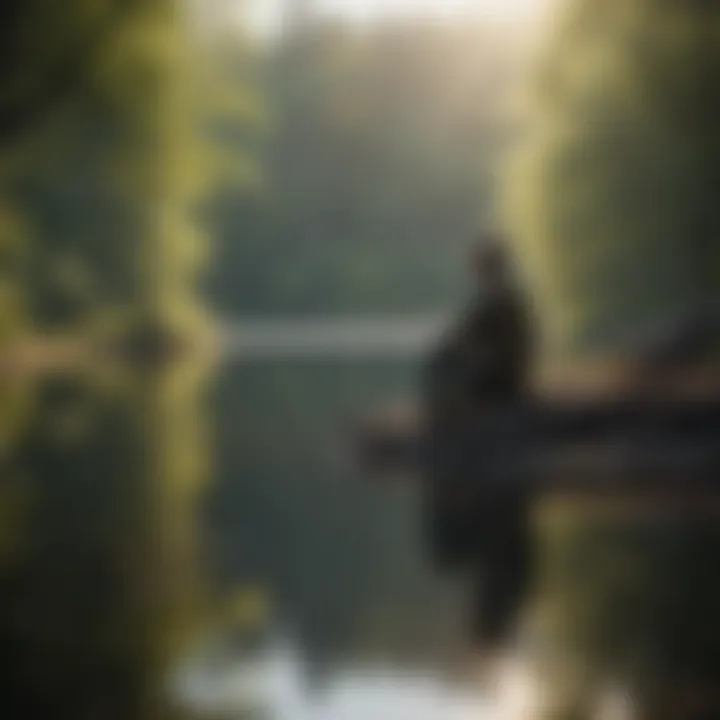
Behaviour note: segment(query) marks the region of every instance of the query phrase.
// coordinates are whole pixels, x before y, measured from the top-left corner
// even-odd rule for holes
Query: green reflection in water
[[[541,673],[551,708],[543,717],[590,717],[609,689],[619,689],[630,702],[630,714],[617,717],[662,718],[716,718],[719,704],[716,690],[720,679],[720,624],[716,618],[720,597],[717,567],[720,538],[715,501],[707,499],[688,510],[652,507],[629,507],[621,503],[600,504],[567,502],[546,506],[540,514],[541,558],[538,611],[542,658]]]
[[[166,671],[201,627],[210,601],[199,570],[197,512],[206,477],[206,431],[201,398],[205,373],[198,367],[184,365],[153,374],[125,373],[111,377],[63,376],[4,385],[1,397],[5,432],[0,487],[4,531],[0,537],[2,692],[4,717],[140,718],[169,716],[171,708],[164,692]]]

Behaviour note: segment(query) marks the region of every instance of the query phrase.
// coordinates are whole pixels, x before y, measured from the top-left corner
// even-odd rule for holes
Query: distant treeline
[[[423,25],[401,22],[361,29],[349,25],[320,22],[304,26],[251,54],[252,82],[264,104],[267,119],[250,129],[224,128],[223,141],[228,153],[250,157],[259,173],[255,184],[240,196],[233,188],[217,194],[207,210],[218,252],[209,281],[210,292],[224,313],[368,311],[423,311],[451,305],[463,295],[465,253],[480,231],[494,225],[493,205],[499,162],[514,127],[509,118],[521,60],[517,37],[471,24]],[[243,62],[236,75],[241,88],[247,85],[248,64]]]

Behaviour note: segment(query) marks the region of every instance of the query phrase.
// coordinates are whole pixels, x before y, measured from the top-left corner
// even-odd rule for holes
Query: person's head
[[[499,234],[488,234],[481,237],[473,251],[472,258],[472,267],[477,283],[486,286],[492,286],[504,283],[509,278],[510,270],[510,264],[506,242]]]

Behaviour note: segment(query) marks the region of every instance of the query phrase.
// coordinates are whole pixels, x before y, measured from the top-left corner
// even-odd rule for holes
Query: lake
[[[391,321],[378,328],[363,320],[341,326],[322,323],[283,335],[280,325],[240,325],[219,368],[186,361],[160,372],[105,369],[7,381],[0,388],[2,529],[0,533],[2,686],[6,717],[138,718],[208,716],[225,703],[224,716],[245,717],[262,694],[262,716],[280,720],[361,718],[431,720],[482,717],[486,709],[475,688],[458,683],[468,656],[463,633],[464,603],[461,588],[429,570],[420,540],[416,492],[410,487],[384,487],[370,481],[347,459],[346,445],[357,419],[386,402],[413,396],[417,360],[435,325],[422,319],[408,324],[402,334]],[[196,662],[194,701],[167,680]]]

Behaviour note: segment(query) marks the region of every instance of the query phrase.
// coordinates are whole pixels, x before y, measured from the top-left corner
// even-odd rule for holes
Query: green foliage
[[[181,325],[201,316],[194,297],[195,283],[207,251],[195,212],[209,179],[209,142],[204,131],[200,97],[199,49],[183,12],[173,0],[129,0],[113,3],[76,0],[62,7],[49,3],[33,17],[21,15],[27,26],[29,49],[41,43],[52,19],[59,35],[48,42],[47,59],[42,52],[16,62],[43,79],[35,84],[41,87],[65,67],[67,57],[75,58],[74,73],[60,99],[46,101],[21,136],[9,135],[3,145],[13,164],[6,163],[4,188],[8,210],[5,235],[19,236],[14,218],[22,218],[23,262],[14,261],[13,276],[28,321],[38,330],[96,330],[112,321],[113,326],[152,322],[156,325]],[[92,43],[80,41],[93,28]],[[0,107],[0,145],[3,139]]]
[[[558,659],[559,676],[546,669],[550,685],[567,682],[568,668],[583,668],[586,695],[603,690],[609,683],[622,683],[641,705],[661,697],[666,688],[688,687],[695,688],[714,687],[720,668],[719,633],[715,610],[720,599],[720,586],[713,568],[720,539],[712,514],[695,517],[669,513],[624,513],[616,507],[603,510],[586,505],[569,507],[547,518],[543,526],[539,594],[544,625],[543,642],[551,644],[553,655]]]
[[[515,161],[509,188],[509,216],[541,310],[554,339],[564,347],[595,347],[614,343],[667,313],[689,308],[715,294],[719,276],[718,235],[720,220],[715,194],[720,157],[717,129],[720,112],[716,90],[720,65],[720,16],[714,3],[643,0],[598,3],[591,0],[575,0],[559,25],[538,71],[527,137]]]
[[[715,3],[666,0],[570,0],[537,70],[526,136],[512,164],[508,189],[508,218],[552,344],[563,350],[615,349],[650,323],[716,298],[720,277],[720,214],[716,197],[720,158],[718,86],[720,67],[720,10]],[[711,520],[672,513],[624,516],[621,511],[603,513],[592,507],[579,507],[545,527],[541,598],[547,602],[547,641],[571,668],[584,667],[597,687],[608,681],[626,683],[640,702],[662,696],[668,687],[716,687],[720,664],[716,610],[720,589],[713,568],[720,540]],[[549,681],[563,686],[561,676]]]
[[[101,59],[106,41],[111,38],[117,27],[123,24],[127,16],[142,0],[69,0],[60,4],[47,0],[6,0],[0,10],[0,46],[2,50],[2,62],[0,66],[0,85],[3,91],[0,103],[0,144],[6,146],[25,136],[57,111],[59,107],[81,95],[93,67]]]
[[[80,717],[100,710],[107,718],[168,718],[164,685],[168,668],[186,649],[188,640],[201,631],[206,601],[197,555],[197,511],[206,471],[206,440],[200,395],[204,385],[205,369],[183,365],[153,379],[132,374],[119,378],[70,377],[51,378],[21,386],[14,380],[0,385],[0,415],[7,433],[3,447],[0,493],[0,656],[6,669],[1,680],[4,718],[43,718],[49,711],[67,717]]]
[[[6,200],[0,204],[0,342],[16,336],[27,321],[27,292],[26,279],[28,248],[28,235],[25,220],[13,205]],[[3,177],[0,181],[0,188],[6,187],[7,183]]]
[[[3,163],[0,181],[0,339],[5,341],[20,330],[94,332],[111,316],[118,326],[178,327],[197,315],[194,286],[204,251],[195,213],[206,183],[203,130],[195,97],[194,45],[178,3],[171,0],[71,0],[67,2],[36,1],[1,4],[0,141]],[[43,382],[32,414],[15,408],[15,393],[1,389],[2,457],[0,559],[0,627],[3,710],[9,717],[27,718],[47,716],[161,717],[163,673],[189,630],[198,630],[194,517],[204,469],[202,421],[196,416],[196,375],[179,379],[174,375],[137,379],[122,397],[102,395],[75,378],[53,378]]]

